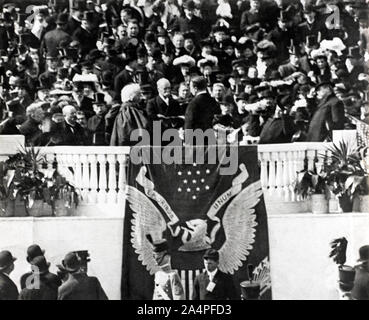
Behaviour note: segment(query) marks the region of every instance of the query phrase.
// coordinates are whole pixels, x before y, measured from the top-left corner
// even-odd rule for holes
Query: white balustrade
[[[85,147],[61,146],[59,147],[46,147],[41,150],[51,162],[56,161],[60,172],[81,191],[83,197],[82,204],[114,204],[125,205],[125,189],[127,182],[127,167],[130,147]],[[304,200],[294,194],[294,187],[297,175],[306,166],[311,170],[315,169],[320,170],[324,163],[324,156],[329,154],[327,143],[293,143],[289,144],[258,145],[258,154],[260,166],[260,181],[267,201],[288,202],[300,202]]]

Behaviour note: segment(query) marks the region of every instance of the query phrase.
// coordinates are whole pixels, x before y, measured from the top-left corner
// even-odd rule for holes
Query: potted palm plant
[[[28,147],[9,157],[4,163],[0,163],[0,176],[1,180],[0,191],[0,216],[26,216],[28,215],[37,217],[42,216],[63,216],[72,215],[79,202],[79,193],[77,189],[63,178],[58,171],[55,165],[49,166],[45,157],[40,150],[33,147]]]
[[[51,216],[51,202],[50,195],[46,181],[47,169],[47,162],[45,156],[42,155],[39,150],[32,147],[28,147],[21,150],[16,154],[8,159],[8,163],[13,163],[16,171],[12,183],[14,186],[14,191],[24,202],[28,216]]]
[[[361,213],[362,212],[369,213],[369,160],[368,147],[365,147],[360,150],[361,160],[361,166],[365,172],[365,174],[362,179],[362,182],[359,184],[358,189],[360,204],[359,208]]]
[[[311,209],[313,213],[319,214],[328,212],[328,207],[327,192],[328,194],[327,178],[324,170],[319,173],[305,169],[300,172],[298,172],[294,190],[297,195],[300,195],[303,199],[310,198],[311,202]]]
[[[353,206],[353,201],[354,197],[359,196],[360,192],[365,192],[365,187],[368,176],[365,169],[362,166],[362,159],[359,148],[351,146],[346,142],[342,141],[338,145],[333,143],[333,146],[328,148],[330,155],[325,155],[324,170],[327,174],[327,181],[330,188],[333,193],[338,196],[340,206],[343,212],[352,212]]]

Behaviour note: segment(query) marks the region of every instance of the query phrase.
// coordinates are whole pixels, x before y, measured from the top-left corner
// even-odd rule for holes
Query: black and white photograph
[[[265,300],[369,300],[369,0],[0,0],[0,300],[105,300],[136,301],[138,307],[134,311],[138,319],[155,316],[174,318],[180,314],[190,317],[233,315],[232,301]],[[166,299],[182,301],[183,305],[172,302],[158,309]]]

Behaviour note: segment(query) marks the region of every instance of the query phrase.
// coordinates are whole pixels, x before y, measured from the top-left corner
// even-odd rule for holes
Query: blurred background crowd
[[[325,141],[331,139],[332,130],[355,129],[357,125],[368,123],[369,115],[367,88],[369,80],[368,67],[368,3],[364,0],[173,0],[65,0],[10,2],[1,0],[0,11],[0,134],[23,134],[28,145],[131,145],[130,134],[134,128],[151,128],[154,120],[160,121],[163,129],[174,128],[180,133],[182,129],[212,128],[232,134],[233,140],[241,140],[245,137],[257,137],[260,143],[286,143],[298,141]],[[212,98],[201,108],[192,106],[194,97],[206,91]]]

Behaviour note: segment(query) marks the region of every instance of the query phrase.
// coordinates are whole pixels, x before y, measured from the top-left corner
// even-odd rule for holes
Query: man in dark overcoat
[[[105,293],[99,281],[96,277],[92,277],[88,276],[85,272],[81,270],[81,261],[78,256],[75,252],[71,252],[66,255],[62,263],[64,270],[68,272],[68,277],[66,281],[59,287],[58,292],[58,300],[109,300]]]
[[[0,300],[18,300],[18,290],[14,282],[10,279],[9,275],[14,269],[14,261],[16,260],[9,251],[2,251],[0,254]]]
[[[345,112],[343,103],[336,97],[333,91],[331,83],[320,83],[316,88],[318,103],[317,108],[315,112],[312,117],[309,128],[307,136],[307,142],[322,142],[330,136],[333,130],[341,130],[344,128],[345,116]]]
[[[185,124],[184,129],[201,129],[204,131],[212,127],[213,119],[215,114],[220,114],[221,112],[218,104],[215,99],[211,97],[207,90],[207,82],[205,78],[201,76],[196,76],[191,80],[190,85],[190,90],[194,97],[188,105],[185,115]]]

